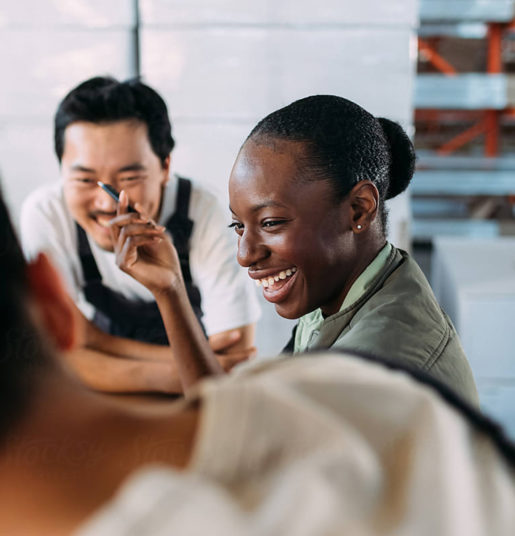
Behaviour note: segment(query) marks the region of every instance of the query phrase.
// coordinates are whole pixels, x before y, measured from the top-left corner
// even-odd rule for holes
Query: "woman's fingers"
[[[122,244],[117,249],[116,258],[116,262],[120,269],[125,271],[131,268],[131,267],[138,259],[138,255],[137,251],[139,247],[154,245],[160,242],[163,238],[162,236],[154,235],[134,235],[126,238]]]
[[[123,270],[127,271],[138,259],[138,248],[145,246],[154,245],[164,238],[165,227],[158,225],[147,217],[139,203],[135,205],[137,212],[129,212],[129,202],[127,194],[122,190],[119,197],[119,202],[117,206],[116,217],[110,221],[111,234],[116,255],[116,261],[118,266]]]
[[[139,202],[136,202],[134,206],[134,207],[139,214],[140,214],[142,218],[149,220],[150,220],[149,216],[146,213],[146,212],[142,206]]]
[[[124,241],[123,236],[133,236],[137,234],[145,233],[152,229],[161,232],[166,229],[158,225],[144,213],[140,204],[137,202],[135,206],[138,212],[128,212],[129,202],[128,197],[123,189],[120,194],[116,212],[117,216],[109,222],[113,243],[121,248]]]
[[[117,215],[116,217],[109,221],[110,230],[112,239],[114,245],[117,241],[123,227],[129,224],[134,223],[143,223],[138,214],[134,213],[126,213],[128,214]]]
[[[115,224],[119,229],[119,235],[125,237],[149,234],[156,234],[163,235],[166,229],[165,227],[161,226],[157,226],[151,223],[147,223],[127,221],[121,224]]]
[[[156,221],[151,218],[144,209],[142,205],[138,202],[136,202],[134,206],[135,209],[140,216],[141,219],[157,227],[161,227],[156,223]]]
[[[111,235],[114,245],[118,240],[120,231],[120,227],[118,224],[120,216],[122,216],[128,213],[128,200],[127,195],[123,189],[119,195],[119,200],[117,204],[116,211],[117,217],[110,221],[110,225]]]
[[[165,228],[161,227],[155,227],[151,225],[143,223],[129,223],[121,228],[115,245],[115,251],[121,251],[124,246],[127,242],[138,244],[138,247],[143,245],[143,242],[151,240],[155,238],[164,238],[165,236],[164,232]],[[134,240],[141,237],[141,240]]]
[[[135,213],[128,213],[128,197],[124,190],[122,190],[119,195],[119,200],[116,209],[116,217],[109,222],[112,241],[115,245],[118,241],[119,235],[122,227],[128,223],[141,220],[139,214]]]

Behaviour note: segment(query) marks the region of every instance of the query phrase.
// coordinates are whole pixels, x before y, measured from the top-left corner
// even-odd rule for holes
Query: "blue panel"
[[[411,199],[412,212],[415,218],[420,217],[446,217],[450,216],[455,217],[466,217],[468,213],[468,208],[465,201],[457,199],[440,199],[416,197]]]
[[[443,155],[439,155],[431,151],[421,149],[417,151],[417,167],[421,170],[431,169],[434,170],[456,170],[491,171],[506,170],[515,173],[515,155],[509,154],[496,157],[487,157],[476,155],[461,155],[457,154]]]
[[[503,74],[463,74],[454,76],[421,74],[416,77],[415,94],[415,107],[421,109],[465,109],[469,110],[480,109],[504,109],[508,106],[507,93],[507,77]]]
[[[423,21],[448,21],[453,20],[510,22],[514,15],[513,0],[420,0],[420,19]]]
[[[422,219],[418,218],[413,221],[411,225],[412,236],[414,240],[430,240],[437,236],[450,236],[490,238],[499,236],[499,224],[495,221],[478,220],[428,219]]]
[[[432,23],[428,24],[422,24],[418,31],[418,36],[421,37],[442,36],[459,38],[476,39],[484,39],[487,35],[487,25],[482,22],[472,22],[468,23],[446,23],[436,24]]]
[[[515,171],[505,170],[494,171],[458,170],[420,170],[416,172],[410,187],[411,194],[428,195],[510,195],[515,194]]]

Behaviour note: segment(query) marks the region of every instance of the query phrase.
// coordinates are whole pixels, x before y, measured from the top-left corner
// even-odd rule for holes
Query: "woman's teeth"
[[[296,266],[292,268],[282,271],[274,276],[271,276],[266,278],[255,280],[257,286],[261,286],[266,287],[272,286],[277,282],[293,275],[297,270]]]

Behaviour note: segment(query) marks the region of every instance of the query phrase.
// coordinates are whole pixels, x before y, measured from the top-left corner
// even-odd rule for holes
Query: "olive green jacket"
[[[307,349],[338,348],[360,352],[399,362],[409,367],[423,370],[452,388],[466,400],[478,405],[478,397],[473,375],[454,327],[448,317],[441,309],[424,275],[417,264],[406,252],[393,247],[385,265],[360,298],[350,306],[326,318],[319,329],[311,333]],[[303,329],[301,319],[298,329]]]

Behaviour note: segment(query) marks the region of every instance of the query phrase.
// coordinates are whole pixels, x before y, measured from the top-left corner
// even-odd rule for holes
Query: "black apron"
[[[94,323],[102,330],[113,335],[155,344],[168,345],[168,340],[159,310],[155,301],[132,300],[127,298],[120,293],[104,285],[85,232],[77,223],[79,255],[84,277],[83,291],[87,301],[95,307]],[[177,251],[188,296],[192,307],[205,334],[204,326],[201,321],[202,314],[200,293],[192,280],[189,263],[189,243],[194,223],[188,217],[188,212],[191,189],[191,182],[187,179],[178,177],[178,189],[175,212],[166,223],[166,227],[172,236],[174,245]]]

